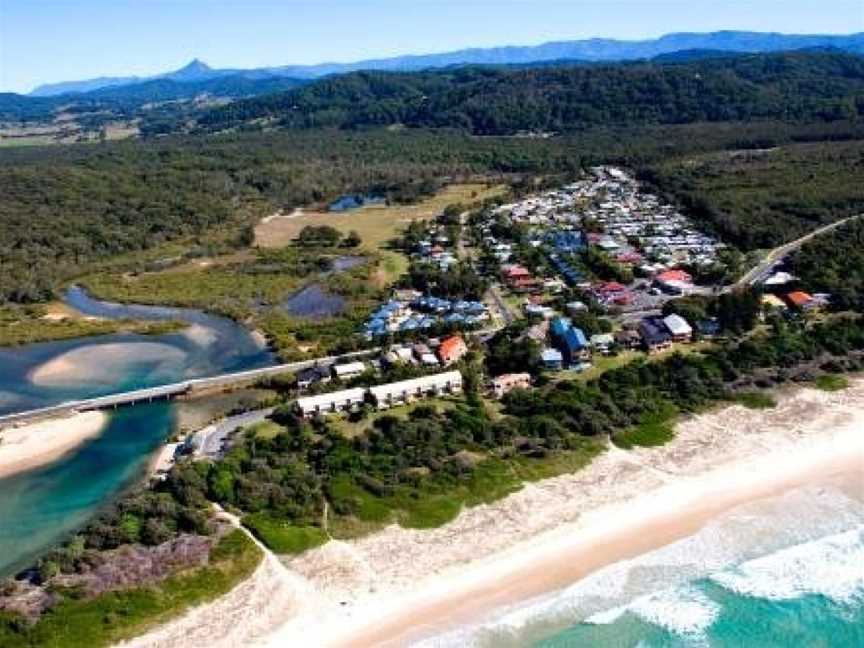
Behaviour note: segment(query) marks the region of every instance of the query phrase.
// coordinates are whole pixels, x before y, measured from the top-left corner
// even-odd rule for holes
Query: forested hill
[[[414,127],[447,127],[464,129],[477,135],[503,135],[529,131],[569,132],[596,126],[609,126],[773,119],[796,121],[855,119],[864,115],[864,57],[837,52],[798,52],[700,60],[680,63],[632,63],[597,66],[574,66],[510,69],[476,67],[415,73],[361,72],[328,78],[292,91],[243,100],[205,112],[197,121],[203,131],[217,131],[264,121],[291,128],[329,127],[350,128],[399,124]]]

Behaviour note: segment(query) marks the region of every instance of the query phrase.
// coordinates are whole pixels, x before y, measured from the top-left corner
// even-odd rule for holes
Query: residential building
[[[563,360],[569,365],[574,364],[581,360],[587,359],[590,355],[589,343],[582,330],[573,326],[570,318],[558,317],[552,320],[550,326],[550,331],[553,339],[558,349],[562,352]]]
[[[806,311],[814,308],[815,304],[813,296],[803,291],[794,291],[789,293],[785,297],[786,301],[792,306]]]
[[[448,366],[458,361],[468,353],[468,348],[465,342],[461,336],[451,336],[441,341],[438,351],[438,355],[441,362],[444,366]]]
[[[332,367],[333,375],[340,380],[347,380],[358,376],[364,373],[366,369],[366,367],[364,363],[358,361],[339,365],[335,365]]]
[[[297,387],[302,390],[307,389],[314,384],[320,384],[329,383],[331,378],[329,368],[320,366],[314,366],[299,371],[296,376]]]
[[[366,388],[356,388],[340,391],[298,398],[296,404],[299,413],[305,418],[312,418],[316,416],[332,414],[354,410],[365,402]]]
[[[420,398],[448,393],[460,393],[462,388],[462,377],[460,371],[450,371],[444,373],[370,387],[368,392],[378,408],[383,409],[407,403]]]
[[[614,333],[614,337],[616,344],[625,349],[635,349],[641,346],[642,339],[636,330],[628,329],[623,329]]]
[[[563,357],[561,352],[553,348],[544,348],[541,352],[541,361],[545,369],[553,371],[558,371],[562,369],[563,365]]]
[[[671,314],[663,319],[664,324],[668,330],[674,342],[688,342],[692,340],[693,330],[687,321],[678,314]]]
[[[591,336],[590,340],[590,346],[595,350],[607,355],[611,348],[615,343],[615,337],[610,333],[606,333],[604,334],[596,334]]]
[[[509,392],[515,389],[526,389],[530,388],[531,382],[531,376],[527,373],[511,373],[498,376],[493,379],[491,384],[494,397],[499,399]]]
[[[638,328],[644,348],[650,353],[658,352],[671,347],[672,341],[672,337],[661,318],[645,318],[640,323]]]

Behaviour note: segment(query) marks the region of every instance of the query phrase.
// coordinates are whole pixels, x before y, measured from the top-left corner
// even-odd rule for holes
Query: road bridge
[[[55,416],[60,416],[75,412],[115,408],[123,406],[169,399],[207,389],[234,386],[285,373],[291,373],[315,366],[330,366],[341,361],[346,361],[379,353],[381,348],[376,348],[284,364],[195,379],[142,389],[123,392],[86,399],[68,401],[51,406],[0,416],[0,429],[18,423]]]

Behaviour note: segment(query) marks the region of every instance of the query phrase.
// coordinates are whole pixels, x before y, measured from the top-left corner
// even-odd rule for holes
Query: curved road
[[[803,244],[816,237],[833,230],[850,221],[860,217],[864,214],[858,214],[840,220],[813,231],[795,240],[780,246],[771,250],[761,262],[745,274],[736,282],[726,289],[731,290],[754,284],[766,278],[773,269],[792,252],[800,248]]]

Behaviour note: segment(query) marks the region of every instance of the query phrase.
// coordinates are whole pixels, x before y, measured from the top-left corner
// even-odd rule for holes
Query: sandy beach
[[[830,393],[809,389],[790,390],[780,395],[778,408],[756,411],[733,405],[680,422],[675,440],[663,447],[630,451],[611,449],[582,471],[531,484],[504,500],[466,510],[450,524],[428,531],[407,530],[394,526],[357,541],[332,543],[283,562],[287,569],[282,573],[266,563],[239,589],[135,641],[134,646],[196,646],[186,637],[206,619],[207,643],[212,646],[246,645],[387,646],[406,645],[482,619],[494,611],[566,587],[598,569],[666,545],[694,533],[720,515],[740,505],[776,496],[797,488],[841,480],[864,499],[864,380],[858,379],[845,391]],[[252,616],[267,623],[251,623],[248,632],[239,634],[225,610],[247,611],[246,598],[266,591],[280,591]]]
[[[73,415],[65,418],[51,419],[17,427],[11,427],[0,431],[0,478],[29,470],[55,461],[86,441],[99,435],[103,430],[108,420],[108,415],[100,411],[90,411]]]

